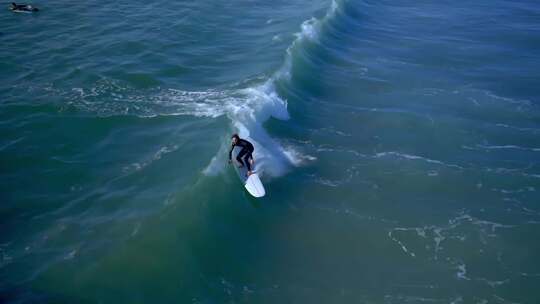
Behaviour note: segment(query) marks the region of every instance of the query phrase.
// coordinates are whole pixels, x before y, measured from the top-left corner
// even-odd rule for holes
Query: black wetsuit
[[[11,6],[11,10],[15,11],[19,11],[36,12],[40,10],[36,8],[26,4],[17,4],[12,2]]]
[[[236,158],[237,161],[243,165],[247,166],[248,171],[251,171],[251,166],[249,160],[249,159],[253,159],[252,154],[254,150],[254,148],[252,144],[248,141],[243,139],[239,139],[236,143],[232,145],[230,150],[229,153],[229,160],[233,159],[232,158],[232,152],[235,147],[235,146],[240,147],[242,148],[240,152],[238,154]]]

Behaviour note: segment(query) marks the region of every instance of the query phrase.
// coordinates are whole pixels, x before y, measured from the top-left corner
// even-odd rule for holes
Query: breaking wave
[[[107,78],[100,79],[90,88],[74,88],[68,91],[60,91],[51,86],[43,89],[47,95],[53,95],[68,101],[61,104],[61,111],[75,110],[102,117],[127,115],[140,117],[175,116],[185,115],[206,118],[228,117],[232,123],[230,132],[238,132],[241,137],[249,139],[257,149],[255,155],[259,173],[264,175],[275,176],[283,175],[291,165],[297,166],[307,161],[313,161],[313,157],[304,155],[291,145],[285,146],[268,134],[263,125],[270,117],[288,121],[287,100],[281,97],[277,89],[278,84],[289,81],[293,70],[295,54],[301,53],[305,43],[317,43],[326,22],[335,16],[339,8],[338,2],[333,0],[325,15],[320,18],[310,18],[302,23],[296,37],[287,48],[282,66],[270,77],[256,85],[242,88],[237,84],[225,89],[212,89],[197,91],[191,91],[168,88],[151,89],[144,96],[136,89],[125,85],[119,81]],[[208,175],[215,175],[222,171],[225,166],[229,143],[227,138],[222,141],[218,152],[202,172]]]

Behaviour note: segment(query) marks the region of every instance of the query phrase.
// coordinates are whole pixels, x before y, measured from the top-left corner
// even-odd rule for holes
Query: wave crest
[[[283,65],[262,85],[239,90],[239,92],[245,96],[245,100],[231,100],[232,102],[227,104],[227,116],[231,119],[233,126],[242,138],[247,138],[254,144],[256,152],[255,157],[258,164],[259,172],[273,176],[279,176],[285,173],[290,165],[298,166],[307,160],[314,160],[315,158],[303,155],[293,147],[285,147],[269,135],[263,127],[263,123],[271,117],[282,120],[289,120],[289,115],[287,108],[287,100],[281,98],[276,90],[276,82],[281,81],[289,81],[293,70],[293,59],[295,54],[305,41],[317,42],[321,33],[322,26],[326,21],[334,16],[339,7],[338,2],[333,0],[325,16],[320,19],[312,18],[303,22],[299,33],[295,34],[296,38],[287,49]],[[210,163],[204,170],[204,174],[214,174],[222,169],[225,162],[224,156],[219,156],[226,154],[228,143],[224,142],[221,147],[218,155],[214,157]]]

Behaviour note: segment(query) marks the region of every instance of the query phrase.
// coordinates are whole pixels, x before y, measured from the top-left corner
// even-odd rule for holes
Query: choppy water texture
[[[119,1],[112,2],[80,1],[40,2],[38,14],[15,14],[4,8],[0,13],[0,303],[540,303],[540,33],[540,6],[537,1],[303,1]],[[248,196],[226,159],[229,135],[235,131],[253,140],[268,196],[258,201]]]

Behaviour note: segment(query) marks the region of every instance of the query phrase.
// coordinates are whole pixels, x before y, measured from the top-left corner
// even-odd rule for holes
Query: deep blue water
[[[540,5],[534,1],[364,1],[342,0],[147,2],[122,0],[115,2],[34,2],[42,10],[34,14],[17,14],[5,9],[0,14],[0,303],[538,303],[540,278],[540,42]],[[259,200],[250,197],[227,162],[230,135],[235,132],[252,140],[267,196]]]

